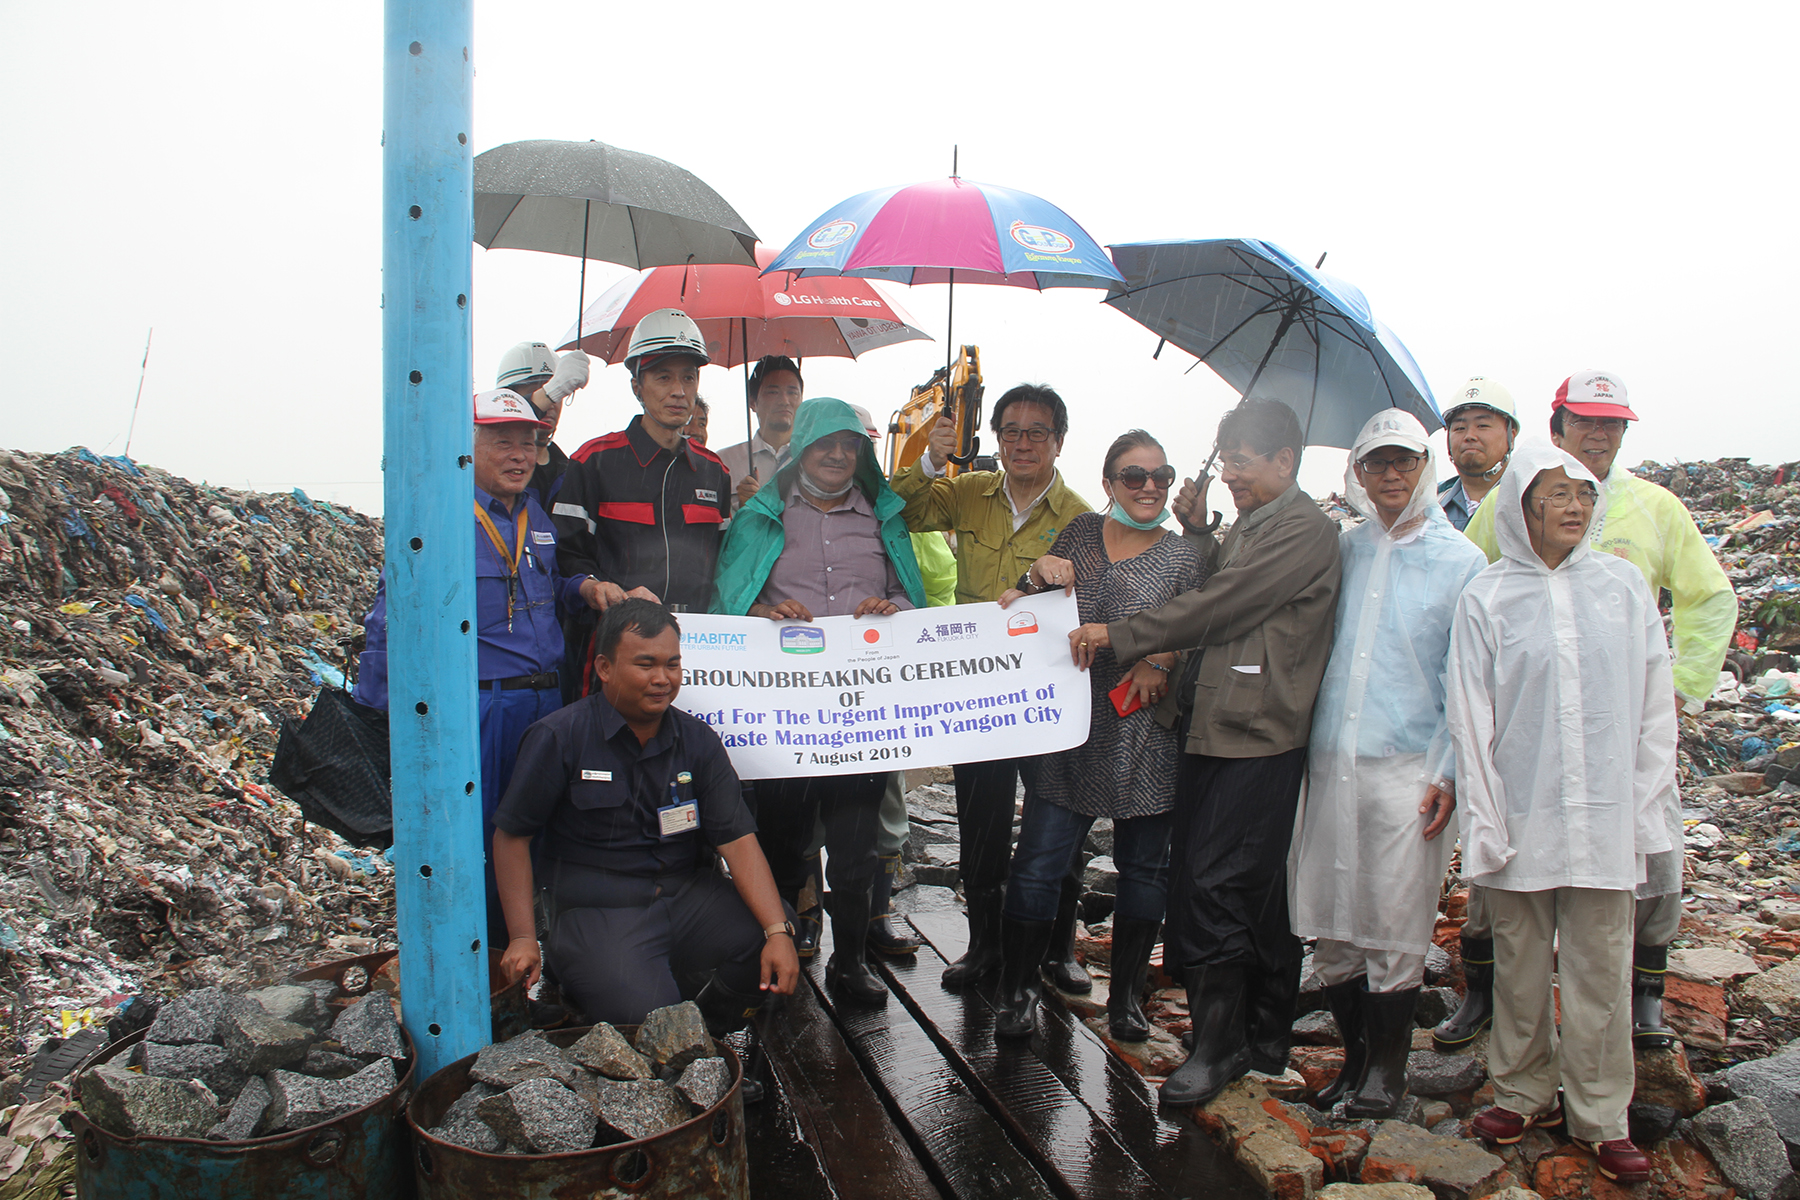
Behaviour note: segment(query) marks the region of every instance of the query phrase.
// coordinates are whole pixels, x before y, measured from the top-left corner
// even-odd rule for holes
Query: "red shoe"
[[[1600,1173],[1608,1179],[1623,1184],[1634,1184],[1647,1181],[1650,1177],[1650,1163],[1647,1155],[1628,1139],[1623,1139],[1594,1143],[1573,1139],[1574,1143],[1595,1154]]]
[[[1528,1116],[1495,1106],[1482,1111],[1472,1120],[1470,1128],[1474,1135],[1490,1145],[1512,1145],[1522,1140],[1526,1132],[1532,1128],[1556,1128],[1563,1124],[1563,1112],[1559,1103],[1544,1113]]]

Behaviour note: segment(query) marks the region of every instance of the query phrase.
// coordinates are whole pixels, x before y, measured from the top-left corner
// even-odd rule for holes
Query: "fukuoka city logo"
[[[1010,236],[1019,244],[1027,249],[1049,254],[1066,254],[1074,249],[1073,240],[1061,232],[1048,228],[1015,221],[1010,228]]]
[[[807,244],[811,249],[826,250],[840,246],[854,236],[858,228],[857,222],[847,220],[837,220],[825,224],[812,231],[807,240]]]

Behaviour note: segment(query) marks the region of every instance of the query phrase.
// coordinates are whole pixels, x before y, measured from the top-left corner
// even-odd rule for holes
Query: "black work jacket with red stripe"
[[[729,477],[717,456],[685,437],[678,452],[666,451],[649,436],[640,414],[625,429],[589,441],[573,454],[550,513],[558,532],[558,561],[565,578],[575,571],[617,584],[626,591],[642,586],[683,611],[706,612],[710,606],[723,525],[729,515]]]

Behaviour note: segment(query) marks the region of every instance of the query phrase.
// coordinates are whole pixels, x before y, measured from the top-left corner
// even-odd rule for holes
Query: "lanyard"
[[[494,546],[501,560],[510,569],[507,580],[508,620],[508,632],[512,633],[516,591],[519,580],[519,563],[526,547],[528,524],[527,504],[521,502],[517,516],[516,541],[510,556],[501,534],[480,503],[475,501],[474,508],[476,517]]]

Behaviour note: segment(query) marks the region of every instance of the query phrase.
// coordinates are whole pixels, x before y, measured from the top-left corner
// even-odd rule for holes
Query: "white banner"
[[[1076,601],[1058,591],[1020,599],[1007,611],[992,602],[922,609],[881,617],[827,617],[808,623],[698,614],[680,615],[683,682],[677,704],[719,733],[740,776],[747,779],[870,773],[1040,754],[1077,746],[1087,739],[1090,715],[1088,679],[1071,661],[1066,634],[1078,624]]]

